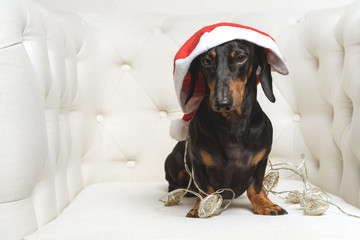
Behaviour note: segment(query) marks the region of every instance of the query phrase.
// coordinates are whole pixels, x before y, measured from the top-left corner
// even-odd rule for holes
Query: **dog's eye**
[[[202,59],[202,62],[203,66],[208,67],[211,65],[211,60],[209,58],[206,58]]]
[[[247,59],[248,58],[244,55],[239,55],[237,58],[237,62],[240,63],[242,63],[246,61]]]

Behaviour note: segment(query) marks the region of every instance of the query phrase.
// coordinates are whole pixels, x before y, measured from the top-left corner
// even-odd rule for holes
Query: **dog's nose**
[[[230,111],[232,107],[233,102],[231,97],[224,96],[224,97],[219,98],[219,97],[214,100],[214,106],[215,110],[219,112],[223,112]]]

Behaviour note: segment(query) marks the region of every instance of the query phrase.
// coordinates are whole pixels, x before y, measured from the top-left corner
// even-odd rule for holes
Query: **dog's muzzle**
[[[223,112],[232,111],[233,101],[232,95],[231,95],[229,90],[225,88],[217,92],[214,97],[213,102],[213,109],[218,112]]]

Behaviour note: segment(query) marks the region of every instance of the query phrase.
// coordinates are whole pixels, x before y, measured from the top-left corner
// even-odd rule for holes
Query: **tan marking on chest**
[[[208,152],[201,150],[200,153],[200,155],[204,164],[209,167],[214,167],[215,165],[214,159],[213,158]]]
[[[254,166],[256,166],[263,158],[265,154],[267,149],[264,149],[262,150],[256,154],[254,158],[253,159],[251,164]]]

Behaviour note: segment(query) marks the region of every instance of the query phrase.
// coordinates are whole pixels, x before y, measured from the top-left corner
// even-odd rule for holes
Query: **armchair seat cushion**
[[[79,240],[102,239],[223,239],[226,235],[226,239],[358,239],[359,233],[359,219],[344,215],[332,205],[324,215],[312,217],[303,214],[299,205],[287,202],[274,195],[269,194],[270,199],[283,207],[288,211],[288,215],[282,216],[265,216],[255,215],[252,211],[252,207],[245,194],[233,201],[228,209],[217,216],[205,219],[194,219],[185,217],[186,213],[192,208],[195,202],[195,198],[184,198],[178,206],[166,207],[158,199],[166,195],[167,184],[163,182],[151,182],[129,183],[113,182],[115,183],[100,183],[91,185],[83,189],[59,217],[38,231],[25,238],[26,240],[45,239],[75,239]],[[334,195],[330,195],[333,202],[349,213],[360,215],[360,210]],[[302,183],[295,180],[280,180],[277,191],[301,189]]]

